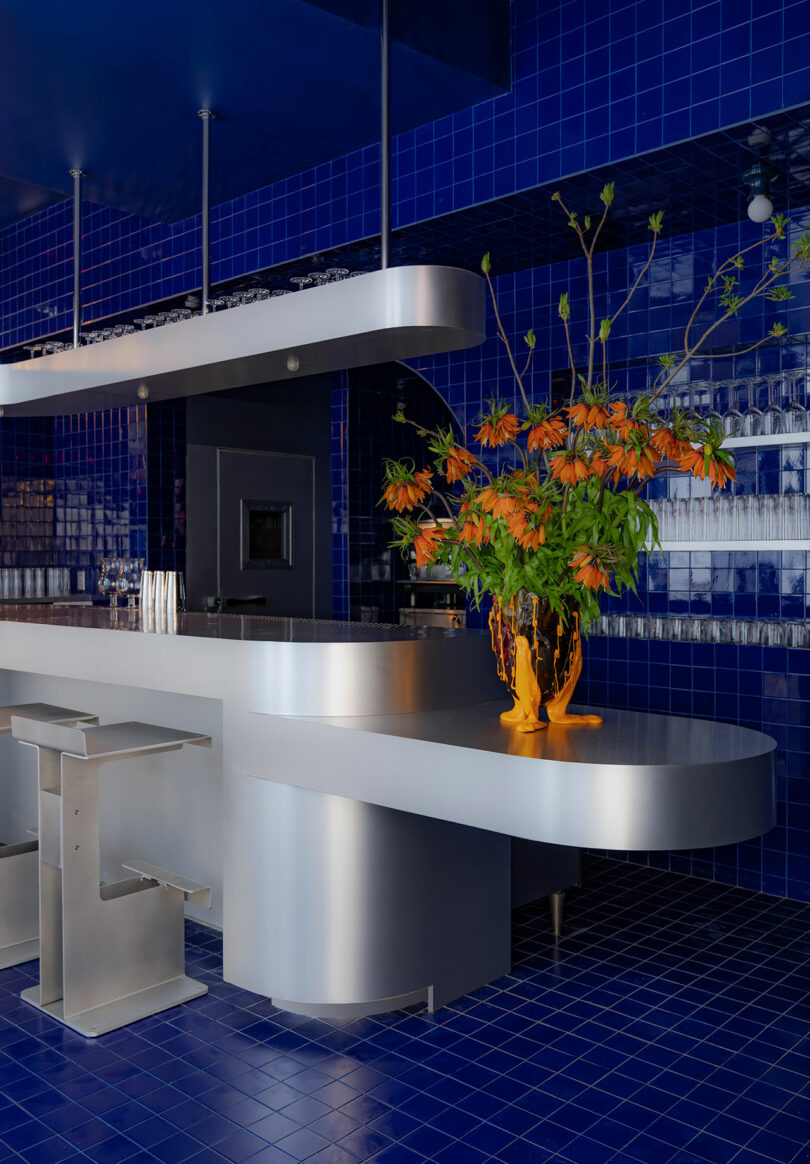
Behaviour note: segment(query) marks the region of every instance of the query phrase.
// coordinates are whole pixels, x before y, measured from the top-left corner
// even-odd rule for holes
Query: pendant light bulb
[[[137,393],[138,398],[142,401],[146,401],[150,395],[148,386],[144,383],[143,383],[138,386]]]
[[[773,214],[773,204],[770,198],[770,183],[776,175],[774,168],[765,160],[754,164],[745,172],[743,179],[750,187],[747,212],[750,220],[759,224],[767,222]]]
[[[764,194],[757,194],[749,201],[747,212],[751,221],[759,224],[767,222],[773,214],[773,205],[770,199]]]

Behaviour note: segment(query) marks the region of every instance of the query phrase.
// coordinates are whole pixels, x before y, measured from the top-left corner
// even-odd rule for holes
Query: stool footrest
[[[162,885],[172,887],[180,890],[188,901],[204,908],[211,909],[211,889],[180,875],[163,869],[143,861],[133,859],[122,863],[123,868],[140,876],[157,882]]]

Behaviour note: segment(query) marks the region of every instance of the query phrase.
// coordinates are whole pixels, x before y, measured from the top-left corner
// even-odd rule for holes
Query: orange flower
[[[590,467],[591,473],[597,476],[601,479],[606,473],[610,471],[612,467],[608,463],[601,455],[598,454],[591,458]]]
[[[561,446],[568,433],[566,426],[562,420],[556,418],[542,421],[529,430],[527,438],[527,448],[529,452],[547,449]]]
[[[544,523],[534,526],[530,525],[530,518],[537,512],[535,510],[528,514],[524,511],[519,511],[515,513],[508,519],[507,526],[509,533],[519,545],[527,549],[535,550],[546,542],[546,532]]]
[[[618,468],[620,472],[628,478],[636,474],[641,481],[656,474],[657,453],[649,444],[640,451],[634,448],[626,448],[620,445],[609,445],[610,455],[607,462],[608,466],[612,466]]]
[[[610,415],[607,408],[602,405],[589,405],[583,402],[571,406],[567,406],[566,410],[572,423],[587,430],[606,428],[610,421]]]
[[[488,486],[478,495],[477,502],[485,512],[491,512],[494,518],[507,517],[517,510],[517,502],[511,495],[501,493],[493,487]]]
[[[393,481],[386,488],[383,495],[383,499],[388,507],[400,513],[406,509],[410,510],[431,492],[430,479],[433,475],[430,470],[425,469],[412,474],[408,474],[406,478]]]
[[[572,452],[558,454],[553,458],[551,469],[552,475],[564,483],[571,484],[576,484],[590,476],[590,470],[586,461]]]
[[[628,404],[623,401],[617,401],[610,405],[610,413],[609,426],[617,432],[621,439],[626,440],[632,433],[647,433],[646,427],[628,415]]]
[[[691,471],[695,477],[702,480],[708,475],[714,487],[722,488],[727,481],[736,481],[736,474],[734,468],[707,446],[702,446],[697,449],[690,448],[678,458],[679,467],[685,471]]]
[[[447,451],[445,465],[445,476],[450,483],[460,480],[472,470],[478,462],[476,456],[464,448],[450,445]]]
[[[669,428],[662,427],[652,434],[649,442],[652,446],[661,457],[668,459],[676,459],[682,450],[680,446],[689,442],[683,442],[678,438],[674,434]]]
[[[609,587],[609,574],[596,560],[593,551],[587,546],[583,546],[569,563],[570,567],[575,571],[574,576],[575,580],[590,589],[597,590]]]
[[[495,447],[505,444],[515,439],[520,429],[520,422],[517,416],[511,413],[507,413],[502,416],[492,414],[488,420],[484,421],[474,439],[484,446],[488,445]]]
[[[415,552],[417,568],[430,564],[434,559],[438,548],[438,542],[446,537],[445,530],[437,524],[435,525],[421,527],[419,533],[415,538],[413,544]]]
[[[460,528],[457,536],[459,541],[475,545],[488,544],[490,540],[490,530],[482,516],[469,511],[466,516],[463,524]]]

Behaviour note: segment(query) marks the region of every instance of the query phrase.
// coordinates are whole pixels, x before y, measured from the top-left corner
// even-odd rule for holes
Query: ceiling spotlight
[[[137,393],[138,398],[142,401],[147,400],[150,395],[148,385],[143,383],[138,386]]]
[[[754,223],[763,223],[768,221],[773,213],[773,204],[770,198],[770,184],[777,172],[769,163],[762,161],[754,164],[743,174],[743,179],[750,187],[748,209],[748,216]]]
[[[296,372],[300,366],[300,362],[298,356],[294,353],[289,353],[286,359],[286,366],[288,371],[292,373]]]

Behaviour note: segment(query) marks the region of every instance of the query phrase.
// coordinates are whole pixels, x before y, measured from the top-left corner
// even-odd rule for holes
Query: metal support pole
[[[381,229],[380,264],[382,269],[388,269],[390,262],[391,226],[391,156],[390,106],[391,88],[391,50],[390,27],[390,0],[381,0],[380,23],[380,45],[381,53],[380,72],[381,94]]]
[[[81,228],[82,198],[82,185],[83,171],[74,168],[70,173],[73,179],[73,347],[78,348],[80,344],[81,318],[82,314],[81,291],[81,253],[82,249]]]
[[[197,111],[202,123],[202,179],[201,188],[202,192],[201,209],[202,224],[201,245],[202,282],[201,309],[203,314],[208,313],[210,297],[210,210],[209,187],[210,159],[210,122],[214,115],[208,108]]]

